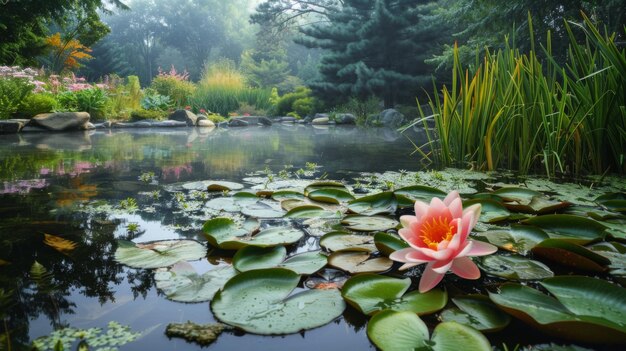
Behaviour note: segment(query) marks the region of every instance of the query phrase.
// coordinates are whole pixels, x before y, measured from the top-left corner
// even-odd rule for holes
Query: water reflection
[[[310,127],[277,125],[271,128],[219,129],[204,133],[196,129],[162,130],[122,130],[89,132],[15,135],[0,138],[0,287],[0,317],[4,319],[3,336],[11,335],[13,350],[28,349],[29,341],[56,328],[69,325],[80,328],[105,326],[112,319],[131,326],[136,330],[153,329],[149,336],[130,345],[131,349],[162,349],[165,342],[169,349],[191,350],[196,348],[177,340],[169,341],[163,334],[166,323],[192,320],[201,324],[213,321],[207,304],[186,305],[165,300],[154,288],[153,276],[151,271],[127,269],[113,261],[114,241],[120,239],[143,241],[179,237],[197,238],[198,224],[205,220],[200,210],[195,217],[186,214],[175,192],[168,191],[168,185],[181,182],[211,179],[238,181],[250,174],[267,168],[277,173],[287,165],[303,169],[307,162],[320,164],[320,171],[332,179],[341,179],[347,172],[416,169],[420,164],[409,155],[414,148],[410,142],[393,130],[331,127],[320,129]],[[356,349],[371,348],[363,329],[365,320],[349,310],[342,319],[333,324],[298,335],[281,337],[239,336],[233,333],[224,334],[211,349],[219,350],[251,348],[255,350],[340,348],[347,345]],[[51,234],[76,243],[78,248],[69,253],[60,252],[43,243],[44,234]],[[114,211],[117,205],[126,198],[135,198],[140,211],[121,214]],[[49,281],[38,283],[31,270],[35,261],[45,268]],[[102,211],[82,211],[87,202],[92,206],[102,203]],[[143,231],[133,232],[126,229],[130,222],[138,224]],[[305,243],[308,247],[317,245],[314,239]],[[194,199],[186,198],[186,205],[193,206]],[[206,267],[218,262],[204,261]],[[4,347],[7,340],[0,339]]]

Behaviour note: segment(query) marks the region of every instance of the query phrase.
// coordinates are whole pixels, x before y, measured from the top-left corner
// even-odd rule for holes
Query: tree
[[[118,0],[86,0],[82,1],[70,0],[48,0],[46,1],[18,1],[0,2],[0,64],[19,64],[24,65],[34,63],[36,57],[44,53],[46,49],[45,40],[49,34],[48,27],[52,22],[64,27],[74,16],[70,14],[81,12],[87,20],[80,37],[76,38],[88,47],[102,37],[103,27],[98,15],[98,11],[108,11],[111,5],[117,8],[126,8],[125,4]]]
[[[91,55],[95,58],[91,59],[81,68],[80,73],[81,76],[85,76],[88,80],[93,81],[100,79],[107,75],[114,74],[125,76],[132,74],[132,68],[129,63],[125,61],[125,56],[121,48],[108,38],[105,38],[92,47]]]
[[[321,82],[312,84],[312,88],[329,100],[338,96],[348,97],[353,96],[364,99],[373,95],[383,99],[386,107],[392,107],[396,102],[412,100],[418,92],[419,86],[430,81],[430,68],[423,62],[431,47],[429,43],[432,33],[421,26],[421,17],[423,8],[411,0],[345,0],[340,11],[325,14],[330,22],[313,25],[302,29],[306,37],[298,41],[304,45],[325,49],[327,53],[321,59]]]

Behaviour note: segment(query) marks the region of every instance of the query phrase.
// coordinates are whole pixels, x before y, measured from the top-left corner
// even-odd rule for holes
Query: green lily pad
[[[420,185],[410,186],[401,188],[394,191],[398,202],[398,207],[412,207],[417,199],[418,200],[429,203],[432,198],[436,197],[442,199],[447,195],[444,191],[431,187]]]
[[[371,216],[353,215],[349,215],[344,217],[341,223],[349,229],[356,231],[368,232],[375,231],[383,231],[396,228],[399,224],[399,222],[393,218],[382,216]]]
[[[117,242],[118,246],[115,252],[115,260],[120,263],[133,268],[158,268],[170,266],[180,261],[193,260],[197,260],[206,256],[207,250],[205,246],[198,242],[191,240],[173,240],[136,244],[130,241],[118,240]]]
[[[367,332],[368,336],[377,347],[384,351],[424,350],[443,351],[455,351],[459,349],[481,351],[491,351],[491,345],[484,335],[472,328],[455,322],[443,322],[436,327],[429,341],[428,326],[413,312],[385,310],[373,316],[368,323]]]
[[[292,271],[280,268],[273,268],[244,272],[234,277],[225,284],[224,288],[217,293],[211,303],[211,308],[215,317],[222,322],[255,334],[288,334],[325,325],[341,315],[345,308],[345,304],[338,290],[334,289],[324,290],[308,290],[289,296],[300,282],[300,276]]]
[[[285,218],[333,218],[333,217],[337,218],[340,216],[335,212],[329,211],[320,206],[312,205],[301,205],[301,206],[293,208],[284,215]]]
[[[284,212],[276,202],[260,198],[253,194],[240,192],[231,197],[219,197],[209,200],[205,205],[206,207],[217,211],[236,212],[240,212],[248,216],[259,218],[278,218],[283,216]]]
[[[397,235],[395,234],[383,232],[379,232],[374,235],[374,242],[376,247],[379,251],[381,253],[388,256],[393,252],[409,247],[409,244]]]
[[[349,201],[354,199],[354,196],[344,189],[336,188],[323,188],[315,190],[308,192],[308,198],[314,201],[323,202],[323,203],[340,204],[338,203]]]
[[[525,225],[511,225],[511,228],[507,230],[492,230],[478,233],[477,236],[483,238],[490,243],[506,250],[519,253],[525,255],[537,244],[543,240],[548,239],[548,235],[541,229],[533,226]]]
[[[305,187],[304,191],[304,195],[307,196],[312,192],[316,190],[323,189],[331,189],[346,190],[346,188],[344,184],[340,182],[334,181],[318,181],[313,183],[312,183]]]
[[[523,281],[526,280],[539,280],[555,276],[549,267],[542,263],[541,262],[518,256],[490,255],[482,258],[478,263],[479,267],[491,275],[498,276],[506,279]]]
[[[272,193],[272,199],[277,201],[281,201],[290,199],[301,200],[305,198],[303,194],[303,193],[293,190],[280,190]]]
[[[241,213],[247,216],[258,218],[281,218],[286,213],[280,208],[280,204],[270,201],[254,201],[256,202],[244,204],[241,208]]]
[[[496,201],[487,199],[473,199],[462,202],[464,207],[468,207],[474,204],[481,204],[481,215],[479,221],[486,223],[493,223],[509,219],[511,213],[500,203]]]
[[[204,234],[211,245],[222,249],[233,250],[242,248],[249,245],[261,247],[268,247],[282,245],[289,245],[294,243],[301,239],[304,235],[303,231],[289,227],[274,227],[263,230],[253,236],[251,232],[238,226],[232,219],[226,218],[216,218],[205,222],[203,229]]]
[[[579,244],[585,244],[591,241],[605,237],[607,227],[589,218],[564,214],[555,214],[553,215],[544,215],[530,218],[522,221],[522,223],[537,226],[544,230],[552,238],[564,239]]]
[[[348,207],[349,210],[360,215],[371,216],[379,214],[395,214],[397,207],[397,201],[393,192],[382,192],[377,194],[367,196],[356,199],[349,202]]]
[[[155,279],[156,287],[164,293],[168,299],[180,302],[199,302],[211,300],[216,292],[231,278],[237,274],[236,270],[231,266],[224,266],[215,268],[201,275],[198,274],[188,262],[180,262],[168,269],[160,268],[155,273]]]
[[[326,256],[322,255],[318,252],[308,252],[292,256],[286,260],[286,249],[282,246],[264,248],[251,246],[247,246],[239,250],[233,258],[233,265],[237,270],[242,272],[257,269],[273,268],[273,267],[289,269],[299,274],[308,275],[312,274],[323,268],[327,262]]]
[[[430,314],[440,310],[447,304],[447,293],[441,290],[435,289],[425,293],[421,293],[416,290],[406,293],[411,284],[411,278],[400,279],[373,274],[366,273],[352,277],[346,281],[342,289],[342,295],[347,302],[364,314],[371,315],[382,310],[409,311],[421,315]]]
[[[491,300],[508,313],[542,330],[561,337],[577,341],[610,344],[622,343],[626,338],[626,289],[602,280],[588,277],[572,276],[561,276],[547,279],[540,283],[555,297],[549,296],[529,287],[517,284],[504,284],[498,294],[490,293]]]
[[[328,259],[328,264],[333,267],[340,269],[353,274],[359,273],[378,272],[388,271],[393,265],[393,261],[392,261],[386,257],[371,258],[369,253],[363,252],[333,252]]]
[[[558,210],[570,207],[572,203],[565,201],[552,200],[543,195],[533,196],[529,204],[507,203],[504,204],[508,209],[513,211],[526,213],[537,214],[543,214],[552,213]]]
[[[560,264],[566,266],[581,270],[595,272],[603,272],[607,270],[607,266],[611,263],[609,259],[582,246],[567,241],[556,239],[547,239],[536,245],[532,250],[535,255]]]
[[[452,308],[444,310],[440,316],[441,320],[445,322],[454,321],[466,325],[483,332],[494,332],[499,331],[506,327],[510,322],[510,316],[502,312],[487,296],[481,295],[469,295],[451,299],[458,308]]]
[[[199,191],[203,190],[214,191],[220,191],[227,190],[231,191],[236,190],[240,190],[244,188],[242,184],[226,181],[220,181],[207,180],[203,181],[197,181],[183,184],[181,188],[188,190],[195,190]]]
[[[626,193],[610,193],[597,197],[595,200],[595,202],[601,205],[608,210],[622,213],[626,213]]]
[[[332,252],[341,251],[357,251],[372,252],[376,250],[376,246],[374,244],[374,238],[370,235],[359,235],[336,231],[325,234],[320,240],[320,246],[327,250]]]
[[[510,187],[506,187],[497,190],[492,193],[500,197],[506,202],[514,202],[520,205],[529,205],[535,196],[543,196],[543,194],[539,192],[530,189],[524,188]]]

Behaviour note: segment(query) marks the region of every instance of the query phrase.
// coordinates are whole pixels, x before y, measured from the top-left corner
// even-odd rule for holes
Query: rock
[[[215,123],[208,119],[199,119],[197,122],[196,126],[199,127],[206,127],[215,128]]]
[[[327,113],[316,113],[313,117],[313,119],[320,118],[329,117],[331,116]]]
[[[39,114],[32,118],[29,124],[35,126],[39,126],[49,130],[59,131],[70,130],[83,129],[83,126],[89,121],[90,117],[89,113],[85,112],[64,112],[60,113],[51,113]]]
[[[249,122],[246,121],[238,118],[234,118],[229,121],[228,124],[229,127],[245,127],[249,125]]]
[[[202,114],[197,114],[196,124],[197,126],[197,122],[201,120],[206,120],[209,118],[206,115]]]
[[[90,122],[88,122],[82,126],[82,129],[85,130],[91,130],[96,129],[96,126]]]
[[[328,125],[329,123],[329,117],[321,117],[313,119],[312,124],[315,125]]]
[[[131,123],[117,122],[113,122],[110,127],[111,128],[127,128],[130,124]]]
[[[285,116],[287,117],[282,117],[281,120],[282,123],[293,123],[297,120],[296,119],[295,117]]]
[[[169,120],[185,122],[188,126],[195,126],[197,122],[197,116],[193,113],[192,112],[187,110],[179,109],[170,114],[168,118]]]
[[[185,127],[189,125],[186,122],[173,120],[168,120],[166,121],[162,121],[153,123],[151,127]]]
[[[382,111],[380,115],[380,121],[383,126],[394,128],[400,127],[401,125],[405,123],[405,118],[403,114],[394,109],[387,109]]]
[[[20,132],[23,133],[29,133],[36,132],[34,133],[43,132],[49,131],[47,129],[37,126],[27,125],[23,127]]]
[[[268,118],[264,116],[239,116],[235,118],[235,119],[244,121],[251,125],[254,124],[259,124],[267,126],[271,126],[273,124],[271,120]]]
[[[4,134],[17,133],[21,131],[25,124],[23,122],[15,120],[7,120],[5,121],[0,121],[0,134]]]
[[[227,128],[229,125],[229,123],[225,121],[223,122],[219,122],[217,125],[218,128]]]
[[[353,114],[347,113],[340,113],[335,115],[335,117],[334,121],[338,124],[356,124],[356,118]]]

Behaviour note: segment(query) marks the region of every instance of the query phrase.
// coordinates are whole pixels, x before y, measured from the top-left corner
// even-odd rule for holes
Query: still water
[[[261,170],[279,180],[281,171],[293,174],[297,170],[315,169],[315,176],[339,180],[348,180],[358,172],[375,172],[421,169],[418,157],[410,155],[414,149],[412,142],[421,143],[415,135],[410,139],[392,130],[276,125],[270,128],[253,128],[204,131],[200,129],[154,130],[122,130],[70,133],[1,135],[0,141],[0,314],[4,319],[2,345],[7,345],[6,335],[9,331],[13,350],[25,349],[30,341],[61,327],[87,328],[96,327],[104,328],[109,321],[116,321],[144,334],[140,339],[124,346],[121,350],[197,350],[198,346],[176,338],[170,339],[163,333],[168,323],[192,321],[199,324],[214,322],[208,303],[186,304],[169,301],[155,288],[152,271],[131,269],[118,264],[113,259],[116,238],[139,242],[180,238],[197,238],[204,218],[196,212],[186,211],[176,204],[177,186],[183,183],[201,180],[226,180],[246,183],[244,179]],[[226,330],[209,350],[335,350],[339,349],[362,350],[373,349],[365,333],[365,319],[352,309],[347,309],[343,317],[328,325],[298,334],[271,337]],[[64,254],[42,243],[46,233],[77,242],[77,248]],[[30,272],[35,260],[45,268],[50,277],[48,286],[38,286]],[[119,210],[119,204],[128,198],[136,199],[138,209],[134,211]],[[194,263],[195,269],[207,271],[217,260]],[[128,231],[129,223],[138,224],[139,232]],[[303,244],[311,248],[317,245],[315,237]],[[189,206],[198,205],[189,199]]]

